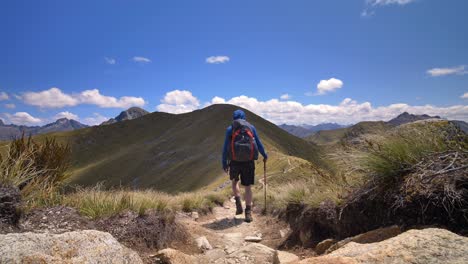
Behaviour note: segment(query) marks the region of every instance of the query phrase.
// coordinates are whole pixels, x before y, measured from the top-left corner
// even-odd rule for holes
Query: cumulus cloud
[[[18,112],[14,114],[7,114],[9,113],[4,114],[6,118],[10,123],[18,125],[29,125],[29,126],[33,125],[37,125],[43,123],[42,119],[31,116],[29,113],[25,112]]]
[[[81,103],[95,105],[104,108],[128,108],[134,106],[141,107],[145,105],[145,100],[141,97],[137,97],[123,96],[118,99],[114,97],[101,95],[98,89],[93,89],[91,90],[86,90],[80,93],[77,97]]]
[[[67,111],[63,112],[61,112],[55,115],[54,118],[55,120],[63,118],[66,118],[71,120],[71,119],[75,120],[79,120],[79,119],[78,115],[72,113]]]
[[[100,125],[101,123],[110,119],[110,118],[104,116],[98,113],[93,113],[93,116],[89,117],[87,117],[82,120],[84,124],[90,125],[92,126],[96,125]]]
[[[230,61],[230,58],[227,56],[211,56],[207,58],[206,59],[206,63],[213,64],[220,64],[225,63]]]
[[[131,59],[135,62],[144,64],[149,63],[152,61],[148,58],[140,56],[135,56]]]
[[[340,80],[335,78],[331,78],[328,80],[321,80],[317,85],[317,93],[318,95],[322,95],[328,92],[332,92],[343,87],[343,82]]]
[[[13,109],[16,108],[16,105],[12,103],[8,103],[10,104],[5,104],[4,107],[9,109]]]
[[[280,99],[284,100],[288,100],[292,98],[293,97],[288,94],[284,94],[280,96]]]
[[[108,57],[106,57],[104,58],[106,63],[111,65],[115,65],[116,63],[116,59]]]
[[[157,105],[157,110],[161,112],[175,113],[176,114],[190,112],[197,109],[200,105],[200,101],[189,91],[183,90],[174,90],[169,92],[165,95],[164,99],[161,100],[161,104]]]
[[[428,74],[433,77],[436,77],[448,75],[452,75],[456,74],[457,75],[461,75],[468,74],[468,71],[466,70],[465,69],[465,65],[461,65],[461,66],[452,67],[444,68],[435,68],[427,70],[427,74]]]
[[[74,106],[79,103],[78,99],[70,95],[64,93],[58,88],[54,87],[40,92],[27,92],[23,93],[20,97],[25,104],[36,106],[43,108],[59,108],[67,106]]]
[[[9,100],[10,97],[9,96],[6,92],[0,92],[0,101]]]
[[[67,94],[61,91],[59,88],[54,87],[47,90],[36,92],[28,92],[21,94],[20,99],[26,104],[36,106],[43,108],[60,108],[68,106],[75,106],[79,104],[89,104],[104,108],[128,108],[134,106],[143,107],[146,103],[142,97],[135,97],[125,96],[118,98],[102,95],[98,89],[86,90],[76,94]]]
[[[459,97],[463,99],[468,99],[468,92],[464,93],[464,94]]]
[[[312,124],[312,125],[329,122],[334,122],[342,124],[353,124],[361,121],[384,120],[389,120],[406,111],[415,114],[421,114],[438,115],[447,118],[468,121],[468,106],[464,105],[457,105],[446,107],[439,107],[431,105],[412,106],[404,103],[397,103],[385,106],[374,107],[370,102],[358,102],[350,98],[346,98],[336,105],[322,104],[304,104],[294,101],[281,101],[277,99],[273,99],[265,101],[261,101],[255,98],[242,95],[228,100],[218,97],[216,101],[221,101],[225,103],[239,106],[247,109],[274,123],[279,124],[285,123],[290,124]],[[215,101],[214,97],[211,102]]]

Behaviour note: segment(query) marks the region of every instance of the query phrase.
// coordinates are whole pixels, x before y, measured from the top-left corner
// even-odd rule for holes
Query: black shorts
[[[255,169],[255,165],[254,161],[241,162],[231,161],[230,166],[230,179],[232,180],[239,181],[239,175],[242,186],[249,186],[254,184]]]

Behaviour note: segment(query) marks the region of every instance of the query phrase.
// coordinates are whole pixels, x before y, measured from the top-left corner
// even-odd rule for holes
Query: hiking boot
[[[249,223],[253,221],[251,210],[251,208],[250,207],[246,207],[245,212],[245,222]]]
[[[236,215],[239,215],[243,213],[243,210],[241,201],[240,197],[235,197],[236,207]]]

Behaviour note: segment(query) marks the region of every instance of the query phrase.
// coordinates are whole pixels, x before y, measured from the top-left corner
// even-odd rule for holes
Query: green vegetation
[[[220,167],[220,159],[225,130],[231,123],[233,111],[239,108],[231,105],[213,105],[206,108],[189,113],[177,115],[157,112],[136,119],[104,126],[93,127],[67,132],[54,133],[48,135],[57,137],[58,141],[69,144],[72,149],[71,183],[91,187],[101,181],[106,188],[122,186],[140,189],[150,188],[172,193],[194,191],[209,185],[222,177],[223,173]],[[299,157],[321,166],[320,150],[315,144],[307,142],[290,134],[251,112],[245,110],[248,120],[255,125],[260,136],[269,152],[274,151],[290,156]],[[37,139],[41,139],[45,136],[39,135]]]
[[[70,149],[67,145],[60,145],[56,140],[47,138],[43,143],[38,143],[30,138],[26,139],[24,136],[11,142],[9,146],[4,147],[3,154],[0,161],[0,185],[18,188],[21,192],[23,199],[27,206],[34,206],[37,204],[46,204],[57,198],[58,192],[69,175],[67,171],[69,165]]]
[[[437,121],[439,122],[419,123],[406,125],[398,128],[382,140],[370,141],[367,142],[369,147],[361,163],[365,169],[369,170],[372,175],[380,177],[394,177],[407,172],[423,158],[431,154],[451,150],[456,150],[467,149],[468,143],[464,134],[458,132],[456,126],[446,121]]]
[[[176,195],[171,195],[166,193],[150,190],[133,191],[121,189],[111,190],[103,190],[101,184],[91,188],[80,188],[70,193],[63,196],[60,204],[76,208],[84,215],[94,219],[114,215],[126,210],[130,210],[142,215],[148,210],[155,210],[159,212],[170,212],[181,211],[190,212],[194,211],[206,213],[210,211],[216,205],[227,199],[228,195],[224,192],[202,192],[184,193]]]

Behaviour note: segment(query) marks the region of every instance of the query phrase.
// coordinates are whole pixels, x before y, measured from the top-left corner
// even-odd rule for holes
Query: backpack
[[[228,154],[230,161],[238,161],[242,162],[256,160],[258,159],[258,149],[254,135],[252,125],[246,121],[242,119],[238,119],[233,121],[232,126],[232,130],[231,141],[229,145]]]

